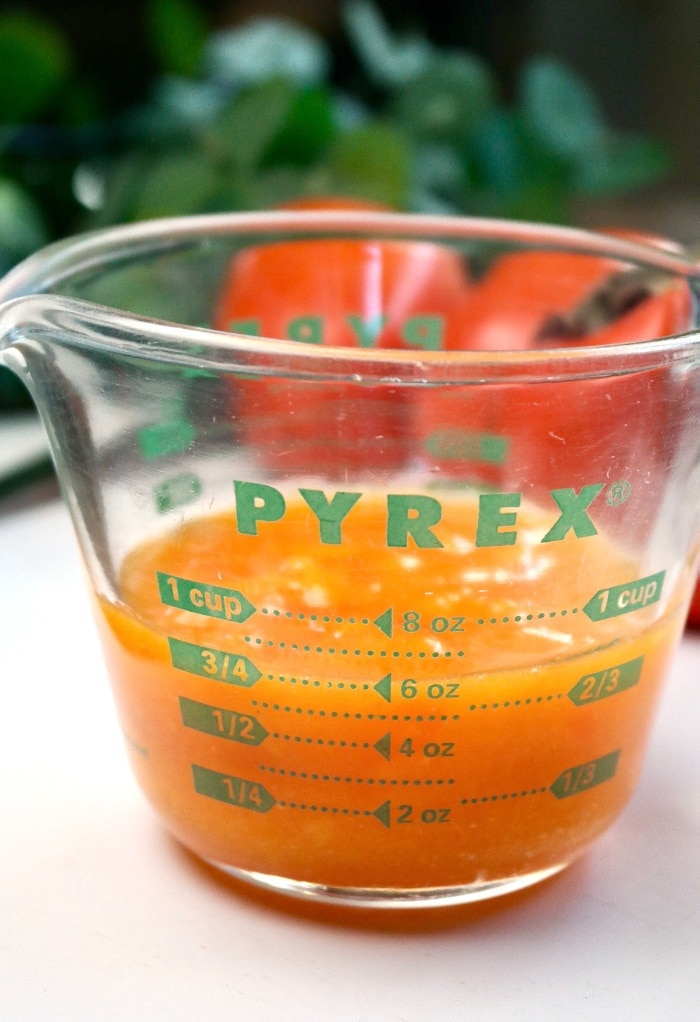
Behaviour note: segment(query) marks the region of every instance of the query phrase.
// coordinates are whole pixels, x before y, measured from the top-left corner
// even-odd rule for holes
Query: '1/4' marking
[[[218,772],[193,763],[191,767],[195,789],[198,793],[221,802],[259,813],[268,813],[276,804],[276,800],[263,785],[246,779]]]

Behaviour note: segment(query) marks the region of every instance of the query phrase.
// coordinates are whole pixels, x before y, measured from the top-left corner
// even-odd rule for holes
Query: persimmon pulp
[[[339,899],[426,904],[444,892],[463,902],[526,885],[572,862],[615,820],[635,788],[662,678],[683,625],[682,600],[672,589],[644,603],[651,586],[632,558],[600,536],[539,542],[551,522],[537,509],[523,509],[516,546],[475,547],[476,504],[466,496],[451,495],[444,505],[440,548],[388,548],[381,498],[358,503],[344,523],[343,544],[321,544],[310,508],[290,499],[283,529],[270,524],[256,536],[239,533],[234,510],[190,521],[130,552],[122,565],[119,601],[97,599],[98,622],[118,708],[137,780],[156,811],[179,841],[209,862],[291,893],[311,886]],[[604,592],[619,600],[619,614],[595,613]]]

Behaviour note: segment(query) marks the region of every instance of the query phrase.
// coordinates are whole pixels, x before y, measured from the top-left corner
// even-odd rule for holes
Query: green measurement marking
[[[538,787],[536,788],[526,789],[483,796],[465,797],[460,800],[460,805],[470,805],[489,804],[544,794],[549,790],[547,787]]]
[[[172,664],[175,668],[210,679],[244,687],[251,687],[261,677],[261,673],[247,657],[231,652],[198,646],[194,644],[168,637]]]
[[[296,620],[300,622],[310,621],[314,623],[337,624],[344,624],[366,626],[370,624],[376,624],[380,627],[379,622],[392,614],[391,609],[381,616],[375,622],[366,617],[351,616],[347,617],[330,613],[323,614],[316,612],[309,613],[292,611],[286,611],[276,607],[261,607],[261,614],[276,618],[283,618],[287,620]]]
[[[156,575],[161,603],[204,616],[236,622],[244,622],[254,613],[256,608],[240,591],[201,582],[158,571]]]
[[[318,747],[357,749],[367,750],[371,748],[370,743],[347,740],[329,739],[313,738],[307,735],[291,734],[286,734],[279,732],[272,732],[270,737],[275,740],[279,740],[299,744],[312,745]]]
[[[440,682],[429,679],[418,680],[413,678],[395,680],[390,672],[374,684],[353,682],[336,682],[328,680],[288,677],[284,675],[268,674],[267,678],[272,682],[276,679],[289,684],[328,690],[362,691],[375,690],[388,704],[394,699],[412,700],[422,694],[430,700],[451,700],[463,698],[460,682]],[[491,703],[472,703],[469,707],[470,712],[513,708],[549,702],[562,698],[563,693],[557,693]],[[391,719],[385,716],[374,714],[371,719]],[[287,712],[292,712],[293,707],[289,707]]]
[[[251,746],[259,746],[268,736],[268,732],[255,717],[235,711],[202,703],[183,697],[179,697],[182,720],[185,726],[209,735]]]
[[[582,609],[591,621],[599,621],[623,615],[642,609],[659,601],[662,593],[665,570],[652,575],[598,591]]]
[[[489,464],[502,464],[506,461],[510,442],[508,438],[497,434],[482,433],[454,427],[436,430],[424,440],[425,449],[434,456],[445,460],[474,461]]]
[[[507,709],[527,706],[527,707],[545,703],[550,703],[563,697],[563,693],[557,693],[538,696],[527,697],[522,699],[506,700],[502,702],[484,703],[471,703],[468,708],[469,712]]]
[[[611,779],[615,775],[621,750],[617,750],[599,758],[563,771],[552,785],[485,795],[460,798],[460,805],[470,806],[492,804],[551,793],[558,799],[566,798],[588,790]]]
[[[386,732],[378,741],[374,743],[373,747],[385,760],[390,761],[391,759],[391,732]]]
[[[583,706],[618,694],[637,685],[640,679],[645,657],[641,656],[634,659],[585,676],[581,677],[573,688],[567,693],[570,700],[577,706]]]
[[[469,619],[465,616],[455,616],[451,617],[437,616],[422,623],[420,611],[409,611],[397,615],[391,607],[373,620],[357,616],[345,617],[339,615],[285,611],[278,608],[263,607],[260,612],[267,616],[302,622],[309,621],[314,623],[359,625],[365,627],[371,624],[375,626],[388,638],[393,638],[396,631],[415,634],[427,632],[431,634],[464,633],[470,626],[501,625],[509,625],[541,621],[578,614],[579,609],[575,607],[543,611],[536,613],[518,613],[502,617]],[[329,651],[322,647],[317,647],[316,652],[349,652],[335,649]],[[245,641],[262,643],[262,639],[248,636]],[[450,652],[444,652],[444,656],[456,655]],[[408,657],[416,654],[404,653]],[[396,621],[400,622],[397,629]]]
[[[452,651],[446,650],[429,653],[422,651],[379,650],[363,648],[341,647],[314,645],[302,645],[296,642],[279,641],[271,639],[264,639],[258,636],[245,635],[242,640],[247,643],[262,648],[276,648],[294,652],[313,653],[345,657],[376,656],[380,658],[407,659],[441,659],[462,658],[466,655],[463,650]]]
[[[407,787],[452,785],[456,783],[453,778],[435,779],[430,778],[422,779],[368,778],[312,773],[268,766],[260,764],[259,769],[265,772],[297,779],[355,785],[403,786]]]
[[[375,810],[371,810],[323,805],[312,803],[302,803],[290,801],[277,800],[276,804],[281,807],[294,810],[324,813],[325,814],[358,817],[374,817],[387,828],[390,826],[390,802],[385,802]]]
[[[393,637],[393,613],[392,609],[388,609],[382,614],[377,617],[373,622],[386,636],[390,638]]]
[[[478,626],[492,625],[506,625],[528,623],[535,621],[541,622],[546,620],[550,620],[560,617],[572,616],[578,614],[578,608],[574,607],[557,610],[545,611],[541,611],[535,614],[531,613],[525,614],[519,613],[509,616],[504,616],[500,618],[480,618],[475,621]]]
[[[352,692],[357,691],[367,692],[371,689],[375,691],[387,702],[391,702],[391,674],[387,675],[374,684],[363,682],[341,681],[333,681],[326,679],[313,679],[306,677],[299,678],[285,675],[267,674],[267,680],[272,681],[276,680],[284,684],[297,685],[301,687],[309,687],[317,689],[348,691]]]
[[[252,700],[252,705],[257,708],[301,716],[312,716],[331,719],[382,721],[392,721],[443,722],[460,720],[460,714],[403,714],[367,713],[307,708],[264,701]]]
[[[183,419],[175,419],[170,421],[152,425],[141,430],[139,434],[139,444],[142,455],[147,460],[153,460],[170,455],[182,453],[188,449],[194,440],[196,431],[190,423]]]
[[[313,679],[306,677],[299,678],[285,675],[267,674],[267,680],[272,681],[276,681],[294,686],[308,687],[329,690],[333,689],[349,691],[367,691],[371,688],[377,688],[367,683],[363,683],[347,681],[341,681],[337,682],[329,680]]]
[[[619,749],[588,762],[576,766],[562,772],[549,789],[556,798],[562,799],[579,794],[612,779],[616,772],[621,750]]]
[[[158,513],[163,514],[192,502],[202,494],[202,483],[196,475],[188,472],[180,474],[164,481],[155,486],[153,492],[156,509]]]
[[[195,790],[200,794],[227,804],[259,813],[266,813],[278,803],[264,786],[249,780],[218,772],[196,764],[191,765]]]

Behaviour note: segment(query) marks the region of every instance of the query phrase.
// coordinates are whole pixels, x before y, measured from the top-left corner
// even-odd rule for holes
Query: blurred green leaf
[[[449,52],[432,58],[425,69],[412,79],[396,94],[394,109],[399,120],[411,133],[424,138],[460,142],[496,103],[497,88],[494,76],[487,64],[476,55],[469,53]]]
[[[94,82],[89,80],[75,77],[67,80],[58,99],[58,114],[62,124],[76,126],[85,125],[95,122],[103,115],[102,98]]]
[[[523,117],[536,138],[546,147],[563,157],[570,157],[586,153],[590,146],[597,145],[607,130],[597,99],[589,85],[571,69],[552,59],[546,58],[532,58],[522,69],[519,84],[519,102]]]
[[[334,89],[330,94],[333,107],[333,114],[334,120],[340,130],[351,130],[368,123],[371,119],[372,115],[366,103],[358,97],[346,91]]]
[[[475,186],[503,196],[505,203],[510,204],[516,195],[525,192],[533,193],[570,190],[571,167],[563,158],[549,149],[543,149],[519,115],[510,109],[496,108],[485,117],[471,137],[468,152],[469,181]]]
[[[175,74],[186,75],[193,74],[199,66],[208,34],[208,25],[204,15],[192,0],[149,0],[146,11],[146,23],[151,45],[164,70]]]
[[[577,165],[572,183],[576,190],[592,195],[613,194],[653,184],[670,170],[671,159],[667,150],[661,143],[645,136],[627,135],[609,137],[602,145],[588,152],[586,157]]]
[[[308,176],[302,171],[291,166],[281,166],[265,170],[255,175],[249,186],[247,208],[268,209],[308,194],[307,186]]]
[[[0,14],[0,121],[17,122],[32,120],[43,112],[53,100],[69,74],[71,63],[69,48],[61,34],[47,21],[34,14],[19,12]]]
[[[425,70],[433,52],[433,48],[426,38],[420,35],[396,37],[391,33],[376,5],[365,0],[358,0],[344,5],[343,14],[347,30],[369,77],[378,83],[392,89],[402,87]]]
[[[414,184],[419,188],[424,188],[442,195],[458,196],[462,192],[465,182],[465,170],[459,153],[449,144],[432,142],[420,146],[416,149],[413,165]]]
[[[265,165],[288,164],[295,166],[308,166],[321,157],[336,134],[336,127],[331,96],[328,90],[322,87],[311,87],[301,91],[292,99],[285,118],[278,131],[273,137],[262,155],[262,160]]]
[[[287,78],[300,86],[315,85],[327,77],[330,61],[328,48],[319,36],[307,29],[283,18],[258,18],[240,28],[216,33],[207,40],[203,60],[204,71],[209,76],[234,88],[260,83],[278,76]]]
[[[131,150],[108,164],[91,168],[96,175],[95,187],[102,187],[102,200],[93,211],[90,221],[90,228],[97,229],[114,223],[127,221],[133,218],[132,212],[148,166],[148,160],[145,154],[138,150]]]
[[[218,184],[217,172],[200,151],[177,151],[172,153],[167,152],[150,164],[142,180],[133,212],[133,218],[139,220],[168,216],[186,215],[204,211],[208,206],[208,201]]]
[[[0,178],[0,272],[5,272],[18,261],[43,246],[49,240],[47,228],[39,207],[26,190],[9,178]]]
[[[329,157],[328,166],[334,191],[360,196],[395,207],[405,207],[409,194],[411,179],[411,150],[405,139],[391,126],[377,121],[347,133],[333,146]]]
[[[227,157],[239,168],[248,168],[257,166],[268,148],[282,130],[295,102],[296,90],[291,82],[282,78],[275,78],[249,88],[237,95],[233,102],[217,116],[208,135],[212,149]]]
[[[465,196],[462,212],[473,216],[496,217],[537,222],[566,224],[571,222],[570,194],[556,181],[535,183],[527,182],[518,190],[506,196],[497,190],[479,189],[471,191]]]
[[[511,195],[522,187],[524,177],[526,173],[526,159],[521,134],[518,130],[514,118],[509,112],[499,109],[491,113],[480,122],[471,139],[472,159],[472,167],[478,181],[488,188]]]
[[[177,75],[170,74],[159,77],[154,83],[152,92],[155,108],[163,113],[165,118],[189,128],[208,123],[218,114],[225,104],[225,99],[221,89],[213,82]]]

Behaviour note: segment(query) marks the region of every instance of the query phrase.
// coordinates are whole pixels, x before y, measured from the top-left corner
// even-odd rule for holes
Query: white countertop
[[[165,834],[131,778],[88,608],[76,547],[64,507],[56,500],[6,513],[0,503],[0,679],[0,1017],[3,1021],[210,1020],[373,1022],[432,1022],[461,1019],[495,1022],[696,1020],[700,1006],[700,747],[697,738],[700,637],[686,636],[677,655],[640,788],[621,820],[584,861],[530,892],[463,909],[399,913],[339,912],[247,891],[196,862]]]

